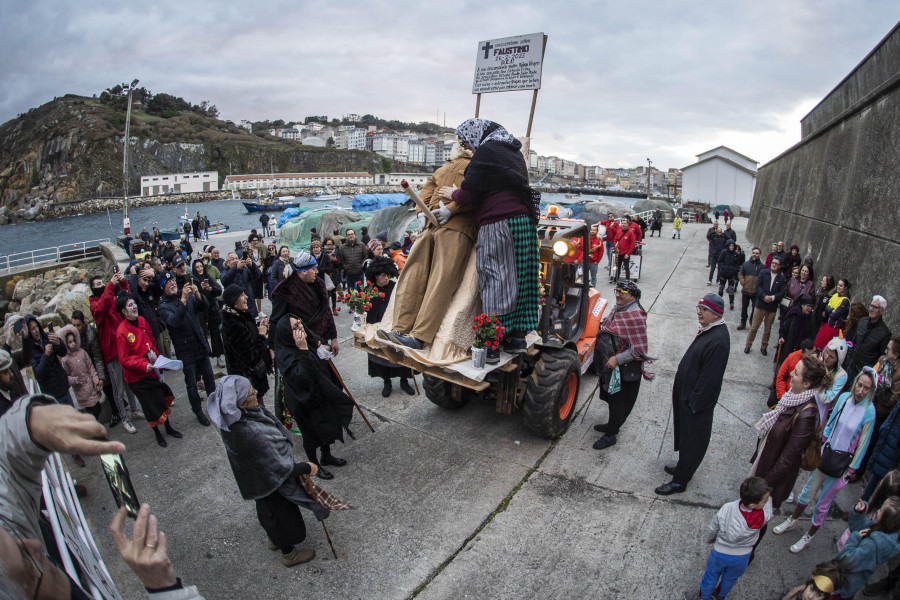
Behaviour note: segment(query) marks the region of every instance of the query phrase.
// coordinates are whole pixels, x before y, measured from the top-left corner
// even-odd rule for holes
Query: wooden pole
[[[328,531],[324,521],[320,521],[334,557],[336,560],[338,557],[334,547]],[[307,473],[306,478],[309,489],[310,495],[315,503],[319,503],[318,499],[316,495],[314,487],[309,474]]]
[[[328,362],[331,367],[333,372],[339,381],[344,390],[355,406],[358,411],[371,431],[374,433],[374,429],[369,421],[352,395],[350,391],[344,382],[333,362],[329,358]]]
[[[538,89],[533,90],[533,96],[531,106],[528,123],[526,134],[526,138],[530,138],[532,129],[533,118],[535,110],[538,93]],[[548,36],[544,34],[543,38],[542,57],[542,63],[545,54]]]
[[[477,93],[476,98],[475,118],[479,118],[480,107],[481,97],[481,93]]]

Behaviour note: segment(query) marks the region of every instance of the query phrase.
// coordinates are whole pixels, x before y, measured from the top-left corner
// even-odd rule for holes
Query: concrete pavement
[[[703,541],[707,523],[721,504],[738,497],[738,486],[747,473],[756,438],[752,426],[764,410],[772,363],[755,349],[748,357],[742,351],[746,332],[736,332],[737,312],[725,312],[733,343],[709,453],[685,494],[658,498],[652,488],[669,479],[661,468],[672,457],[671,386],[677,364],[696,332],[695,302],[706,292],[706,226],[686,224],[680,241],[667,236],[647,240],[640,286],[649,316],[650,353],[660,358],[651,368],[657,379],[643,383],[639,400],[616,445],[599,453],[590,447],[598,435],[590,426],[607,418],[607,404],[595,398],[582,421],[583,404],[598,379],[592,375],[583,377],[577,415],[569,431],[554,443],[529,436],[518,415],[498,416],[490,404],[470,403],[456,413],[439,409],[422,396],[408,396],[397,388],[387,400],[380,395],[381,382],[367,377],[365,354],[350,347],[350,317],[343,311],[337,319],[343,350],[335,361],[358,402],[368,411],[376,431],[373,435],[357,417],[352,427],[358,439],[333,449],[350,463],[322,486],[358,509],[333,513],[327,523],[340,559],[333,560],[320,525],[306,512],[308,539],[302,546],[316,549],[315,561],[286,570],[277,553],[269,551],[252,502],[240,499],[217,430],[200,426],[189,410],[179,372],[173,378],[177,398],[172,421],[186,436],[160,449],[143,422],[134,436],[117,427],[109,435],[128,444],[127,460],[140,500],[151,505],[169,539],[169,553],[178,575],[209,598],[373,598],[674,598],[699,585],[709,548]],[[755,561],[729,598],[777,598],[806,579],[815,563],[830,559],[845,523],[829,519],[807,551],[795,556],[787,550],[802,532],[766,536]],[[97,459],[87,459],[88,467],[72,471],[92,491],[82,504],[107,564],[125,598],[140,597],[140,584],[120,560],[106,531],[114,508]],[[861,490],[858,484],[843,491],[838,502],[847,507]],[[603,296],[612,297],[612,288],[601,275],[598,283]],[[740,243],[747,220],[735,221]],[[233,234],[212,239],[222,247],[231,241]],[[295,458],[306,460],[298,437]]]

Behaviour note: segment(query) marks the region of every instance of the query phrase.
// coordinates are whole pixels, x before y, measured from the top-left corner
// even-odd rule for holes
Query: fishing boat
[[[222,234],[227,233],[231,226],[221,222],[210,223],[207,230],[209,235]]]
[[[567,193],[566,195],[565,193],[565,198],[570,199],[580,199],[582,194],[578,193]]]
[[[326,185],[312,196],[305,197],[305,200],[317,202],[337,202],[340,198],[340,194],[332,193],[328,186]]]

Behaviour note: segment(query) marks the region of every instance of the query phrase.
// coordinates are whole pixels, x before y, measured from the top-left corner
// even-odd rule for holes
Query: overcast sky
[[[568,0],[563,2],[433,2],[429,0],[339,0],[334,2],[234,0],[219,2],[157,0],[147,3],[98,0],[81,2],[0,0],[0,123],[64,93],[89,95],[137,77],[152,92],[167,92],[197,103],[206,99],[217,105],[222,117],[233,121],[272,119],[298,120],[308,115],[372,114],[389,120],[446,122],[451,127],[474,115],[475,97],[470,93],[478,41],[543,31],[549,36],[533,128],[532,150],[592,165],[628,167],[645,164],[648,157],[660,168],[683,167],[694,162],[698,153],[724,144],[764,164],[799,141],[799,120],[849,73],[900,19],[900,4],[895,0],[845,1],[757,0],[742,2],[619,2]],[[519,137],[526,131],[531,91],[483,95],[481,116],[498,121]]]

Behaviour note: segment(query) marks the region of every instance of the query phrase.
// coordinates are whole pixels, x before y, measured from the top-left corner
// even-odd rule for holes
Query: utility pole
[[[130,220],[128,216],[128,165],[127,156],[130,137],[130,122],[132,106],[132,94],[135,87],[140,81],[136,78],[128,87],[125,132],[125,137],[123,147],[123,234],[130,235]]]
[[[650,171],[652,163],[648,157],[647,159],[648,164],[647,177],[647,199],[649,200],[651,197],[651,176]]]

